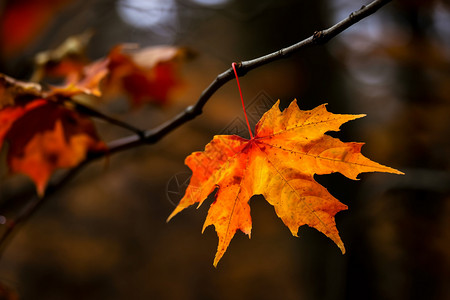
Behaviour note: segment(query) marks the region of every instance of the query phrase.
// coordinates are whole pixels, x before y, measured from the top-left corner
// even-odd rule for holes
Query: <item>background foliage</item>
[[[212,227],[200,234],[208,205],[186,211],[168,224],[164,221],[174,207],[174,198],[167,198],[168,185],[175,175],[189,172],[183,163],[186,154],[200,150],[216,134],[232,131],[236,117],[243,118],[235,84],[228,84],[212,97],[200,117],[169,135],[154,146],[133,149],[92,165],[48,202],[20,231],[7,249],[0,263],[0,280],[24,299],[233,299],[296,299],[449,299],[450,253],[449,214],[450,93],[449,88],[450,8],[447,1],[396,1],[351,28],[325,46],[311,48],[286,60],[260,68],[241,79],[246,102],[281,99],[284,106],[296,97],[302,109],[310,109],[324,102],[329,102],[329,110],[338,113],[367,113],[367,117],[343,129],[343,140],[367,141],[363,153],[377,161],[404,171],[407,175],[365,174],[360,182],[353,182],[339,175],[317,177],[333,195],[349,206],[349,211],[337,214],[337,223],[348,252],[343,257],[338,248],[316,231],[305,227],[300,230],[301,239],[293,239],[267,203],[256,197],[251,200],[254,232],[251,241],[239,233],[217,270],[210,265],[218,241]],[[87,1],[65,0],[23,0],[1,2],[0,72],[25,80],[31,76],[33,58],[36,53],[57,46],[66,38],[90,28],[96,32],[87,49],[88,58],[96,59],[106,55],[111,47],[119,43],[134,42],[144,46],[167,44],[188,46],[199,54],[183,68],[184,87],[163,107],[148,105],[131,111],[123,98],[102,105],[102,110],[143,128],[156,126],[194,102],[205,87],[233,61],[248,59],[282,48],[336,22],[365,3],[352,0],[326,1],[214,1],[175,1],[101,0]],[[22,176],[6,177],[4,151],[0,155],[0,215],[12,215],[24,205],[34,186]],[[20,26],[7,22],[11,4],[33,7],[29,11],[41,10],[31,35],[23,34],[23,42],[9,40]],[[111,140],[127,133],[98,121],[97,126],[104,140]]]

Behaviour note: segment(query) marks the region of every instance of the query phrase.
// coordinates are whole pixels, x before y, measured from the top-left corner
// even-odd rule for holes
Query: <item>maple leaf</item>
[[[357,175],[363,172],[386,172],[398,174],[404,173],[372,161],[362,155],[360,151],[363,144],[351,142],[346,143],[324,134],[329,131],[339,131],[339,127],[348,121],[363,117],[364,115],[333,114],[327,111],[324,104],[309,111],[300,111],[295,100],[282,113],[279,109],[279,101],[262,117],[256,126],[255,136],[249,140],[236,136],[223,135],[215,136],[202,152],[195,152],[186,158],[185,162],[193,172],[189,185],[183,198],[169,217],[168,221],[185,208],[196,203],[200,206],[207,197],[217,188],[215,199],[209,210],[203,229],[213,224],[220,240],[214,262],[215,267],[224,254],[236,231],[240,230],[250,236],[252,226],[249,201],[252,196],[261,194],[275,209],[276,213],[295,237],[300,226],[305,225],[315,228],[326,235],[345,253],[345,249],[336,227],[335,214],[348,208],[335,198],[322,186],[314,180],[314,174],[327,174],[339,172],[351,179],[357,179]]]
[[[118,45],[108,54],[109,63],[108,67],[109,71],[109,76],[105,84],[105,90],[111,94],[118,93],[124,93],[129,94],[133,105],[138,106],[146,102],[152,102],[162,104],[167,102],[171,91],[182,83],[177,74],[180,61],[191,55],[187,49],[167,46],[157,46],[140,49],[133,49],[132,45]]]
[[[42,92],[39,85],[21,82],[0,74],[0,150],[5,142],[9,144],[7,155],[7,162],[11,174],[18,173],[26,174],[34,181],[39,195],[43,195],[47,183],[51,175],[56,169],[74,167],[84,160],[88,152],[103,152],[107,150],[105,144],[99,139],[92,121],[58,102],[45,99],[46,93]],[[52,93],[52,97],[61,96]]]

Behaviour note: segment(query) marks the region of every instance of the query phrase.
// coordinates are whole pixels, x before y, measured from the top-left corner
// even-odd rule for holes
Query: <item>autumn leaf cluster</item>
[[[150,102],[160,106],[167,103],[171,91],[181,84],[177,71],[179,63],[186,55],[186,51],[179,48],[163,46],[141,49],[124,45],[114,47],[108,56],[91,63],[79,58],[74,59],[73,51],[67,53],[61,50],[67,48],[63,45],[58,48],[40,55],[41,61],[32,77],[38,80],[49,77],[62,77],[63,83],[58,86],[45,85],[37,83],[20,81],[0,73],[0,150],[7,145],[7,163],[10,174],[21,173],[30,177],[36,186],[39,195],[43,195],[49,180],[54,171],[61,168],[73,168],[85,160],[89,155],[106,154],[108,150],[106,144],[101,140],[91,119],[92,116],[98,117],[103,115],[93,108],[101,101],[120,95],[127,95],[133,108]],[[55,52],[60,53],[58,60],[45,64],[45,57],[55,58]],[[80,97],[88,97],[88,105],[78,102]],[[82,37],[70,37],[76,41]]]

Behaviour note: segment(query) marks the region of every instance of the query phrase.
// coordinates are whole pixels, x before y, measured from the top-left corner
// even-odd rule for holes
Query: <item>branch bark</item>
[[[155,128],[142,132],[133,128],[130,130],[135,130],[136,134],[113,141],[108,146],[110,150],[106,153],[88,156],[80,165],[69,171],[55,183],[50,185],[47,189],[45,195],[41,198],[35,197],[31,203],[14,219],[6,222],[6,229],[0,238],[0,256],[13,235],[22,224],[26,221],[57,191],[81,171],[84,167],[93,161],[106,156],[112,154],[143,145],[153,144],[180,126],[200,115],[204,107],[208,101],[221,87],[234,78],[234,72],[232,66],[229,69],[218,75],[202,93],[195,104],[188,107],[178,115]],[[241,62],[237,64],[237,72],[239,76],[243,76],[252,70],[275,61],[287,58],[289,56],[311,46],[324,44],[351,26],[374,13],[393,0],[374,0],[369,4],[361,7],[358,11],[352,12],[349,16],[338,23],[327,29],[315,32],[309,37],[297,43],[269,54],[250,60]]]

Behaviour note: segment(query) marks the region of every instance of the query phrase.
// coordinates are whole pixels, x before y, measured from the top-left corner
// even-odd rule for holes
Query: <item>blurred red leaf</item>
[[[5,142],[9,145],[7,152],[7,162],[11,174],[20,173],[28,175],[34,182],[40,195],[44,193],[46,186],[51,175],[56,169],[74,167],[84,160],[89,152],[103,152],[107,150],[105,144],[99,139],[94,126],[90,119],[81,115],[65,106],[62,101],[44,99],[45,93],[39,95],[39,91],[34,84],[32,88],[27,88],[27,84],[2,75],[0,79],[0,150]],[[52,93],[52,97],[57,96]]]
[[[72,0],[11,0],[6,2],[3,13],[0,19],[0,53],[6,57],[11,56],[18,52],[22,51],[29,43],[33,42],[42,30],[47,26],[51,19],[57,12]]]
[[[160,104],[164,104],[168,101],[170,92],[182,83],[177,74],[180,61],[184,59],[189,54],[186,49],[167,46],[163,46],[151,47],[138,50],[131,50],[125,45],[120,45],[112,49],[108,57],[109,61],[109,76],[106,82],[104,89],[108,94],[119,93],[124,93],[130,95],[133,106],[138,106],[146,102],[152,102]]]

